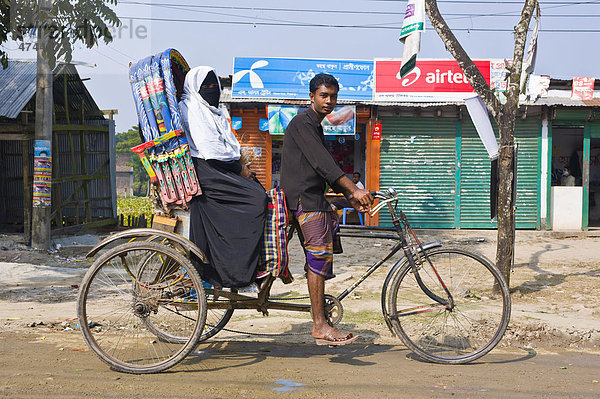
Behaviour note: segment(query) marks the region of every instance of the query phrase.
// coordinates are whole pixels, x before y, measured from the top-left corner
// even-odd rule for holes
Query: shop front
[[[264,187],[269,188],[279,185],[282,141],[286,125],[295,113],[308,105],[308,82],[318,72],[332,73],[340,83],[339,108],[355,114],[351,130],[328,131],[324,125],[327,147],[348,176],[358,170],[367,189],[374,190],[393,187],[402,194],[399,205],[414,226],[422,228],[494,229],[497,223],[490,218],[490,160],[464,104],[464,100],[475,94],[456,63],[450,60],[419,60],[414,72],[401,79],[397,75],[399,60],[356,61],[256,58],[235,58],[233,82],[226,99],[237,125],[237,136],[253,160],[252,166]],[[554,80],[549,79],[551,92],[523,102],[517,113],[514,135],[518,147],[517,164],[516,227],[520,229],[584,229],[600,225],[600,116],[598,99],[565,105],[563,96],[559,101],[551,97]],[[486,80],[501,96],[506,84],[502,60],[476,60],[476,64]],[[368,225],[391,226],[391,219],[384,213],[365,220]],[[562,174],[566,166],[571,172],[573,185],[563,185]],[[494,132],[498,130],[492,120]]]
[[[600,112],[592,107],[569,107],[553,106],[552,111],[552,120],[550,125],[549,134],[551,144],[549,156],[550,160],[550,175],[549,182],[550,198],[549,213],[550,227],[554,230],[583,230],[600,227]]]
[[[230,86],[225,88],[223,101],[229,105],[237,136],[245,152],[252,154],[252,168],[257,171],[257,177],[266,188],[278,186],[280,179],[281,151],[284,133],[288,123],[298,112],[302,112],[309,104],[309,82],[315,74],[322,72],[334,75],[340,84],[340,90],[338,94],[338,106],[323,122],[323,126],[327,147],[344,172],[351,178],[354,172],[360,172],[364,184],[366,172],[366,125],[371,117],[371,106],[365,104],[372,101],[373,61],[278,58],[261,58],[235,57],[234,62],[234,72]]]
[[[422,228],[496,228],[496,222],[490,219],[490,159],[464,107],[447,106],[420,109],[417,116],[412,109],[413,116],[395,116],[396,110],[388,113],[381,111],[382,133],[380,164],[380,187],[395,187],[402,195],[399,205],[414,226]],[[538,229],[540,225],[539,203],[540,199],[540,141],[541,124],[540,115],[530,115],[528,119],[517,121],[514,140],[518,143],[516,227],[523,229]],[[390,217],[384,214],[379,219],[381,225],[391,225]]]
[[[248,159],[252,161],[252,168],[257,174],[257,178],[265,188],[278,187],[280,179],[281,155],[284,133],[284,129],[269,129],[267,116],[270,105],[272,110],[274,104],[257,102],[251,103],[238,103],[234,100],[229,103],[231,116],[237,128],[236,135],[242,146],[242,151]],[[370,107],[351,105],[354,116],[352,129],[344,133],[330,132],[326,135],[326,146],[347,176],[351,178],[354,172],[360,172],[364,184],[366,167],[366,142],[365,137],[366,125],[370,117]],[[302,112],[303,108],[295,105],[283,104],[295,109],[293,113]],[[349,106],[345,105],[341,108]]]

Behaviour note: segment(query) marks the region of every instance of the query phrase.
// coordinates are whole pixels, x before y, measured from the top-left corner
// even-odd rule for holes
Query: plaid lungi
[[[333,210],[329,211],[303,211],[301,203],[299,201],[297,210],[292,212],[300,227],[302,235],[307,264],[309,269],[313,272],[327,279],[335,277],[333,273],[333,240],[335,235],[339,229],[339,225],[337,215]]]

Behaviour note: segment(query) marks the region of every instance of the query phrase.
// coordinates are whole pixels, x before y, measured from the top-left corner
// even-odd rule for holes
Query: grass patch
[[[373,324],[373,323],[382,325],[385,323],[382,315],[380,311],[376,311],[366,310],[358,312],[351,312],[344,310],[343,322],[352,322],[358,324]]]

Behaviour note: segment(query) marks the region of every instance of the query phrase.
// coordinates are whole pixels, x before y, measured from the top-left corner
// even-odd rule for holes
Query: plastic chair
[[[349,207],[347,208],[343,208],[342,211],[342,225],[346,225],[346,220],[347,212],[350,211],[357,211],[353,208]],[[364,225],[363,217],[361,213],[360,212],[356,212],[358,216],[360,223],[360,225]]]

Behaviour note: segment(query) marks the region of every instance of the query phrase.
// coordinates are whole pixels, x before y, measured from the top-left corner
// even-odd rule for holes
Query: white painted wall
[[[552,186],[551,189],[551,227],[553,231],[571,231],[576,230],[580,231],[582,227],[583,187]]]

